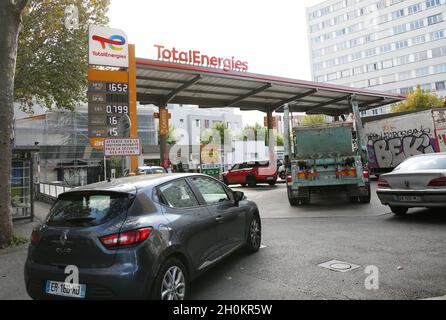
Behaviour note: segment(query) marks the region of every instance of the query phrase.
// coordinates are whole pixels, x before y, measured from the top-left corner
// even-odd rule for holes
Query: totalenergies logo
[[[95,35],[93,35],[92,38],[94,40],[100,42],[102,49],[106,49],[106,44],[112,50],[117,51],[121,51],[125,48],[123,46],[125,45],[126,41],[124,37],[120,35],[113,35],[108,38],[105,38],[101,36]]]

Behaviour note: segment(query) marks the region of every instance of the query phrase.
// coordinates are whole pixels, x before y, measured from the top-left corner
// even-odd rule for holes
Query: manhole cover
[[[318,266],[329,269],[333,271],[341,272],[345,272],[350,271],[356,269],[360,267],[360,265],[358,265],[342,261],[336,260],[332,260],[327,262],[319,264]]]

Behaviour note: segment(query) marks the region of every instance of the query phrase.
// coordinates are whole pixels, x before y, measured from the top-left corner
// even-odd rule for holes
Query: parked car
[[[261,238],[261,222],[258,208],[254,202],[248,201],[242,192],[232,190],[216,179],[205,175],[180,173],[129,177],[80,187],[60,195],[44,222],[33,230],[24,272],[27,292],[34,299],[64,298],[111,299],[187,299],[190,281],[238,249],[244,248],[250,254],[259,250]],[[75,266],[79,271],[79,285],[67,285],[64,271],[67,266]]]
[[[227,185],[241,184],[243,186],[255,187],[257,183],[267,183],[271,185],[275,185],[277,180],[278,175],[277,171],[277,167],[269,167],[269,161],[255,161],[253,162],[245,162],[236,164],[228,171],[221,174],[221,180]]]
[[[138,167],[137,171],[138,175],[153,174],[160,174],[168,172],[166,170],[166,169],[160,166],[140,166],[142,167]]]
[[[396,215],[405,215],[409,208],[418,207],[446,207],[446,153],[434,153],[414,156],[404,161],[390,173],[384,174],[379,176],[377,194],[382,204],[390,206],[391,211]]]

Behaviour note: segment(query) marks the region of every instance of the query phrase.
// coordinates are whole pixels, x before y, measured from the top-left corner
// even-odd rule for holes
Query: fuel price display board
[[[128,83],[103,82],[97,81],[89,81],[89,88],[88,92],[89,138],[124,138],[130,136],[129,99],[128,89]]]

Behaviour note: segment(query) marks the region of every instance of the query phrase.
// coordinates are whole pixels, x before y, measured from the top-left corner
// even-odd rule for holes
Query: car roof
[[[158,169],[160,168],[165,169],[161,166],[139,166],[138,169],[151,169],[155,168]]]
[[[435,156],[445,156],[446,154],[446,152],[441,152],[439,153],[432,153],[420,154],[412,156],[412,158],[415,157],[420,157]],[[409,157],[408,159],[410,159]]]
[[[193,176],[206,176],[206,175],[194,173],[169,173],[171,174],[164,173],[166,174],[148,175],[141,175],[137,176],[120,178],[109,181],[105,181],[92,184],[72,189],[66,193],[82,191],[108,191],[115,192],[136,193],[138,190],[153,187],[176,179]]]

